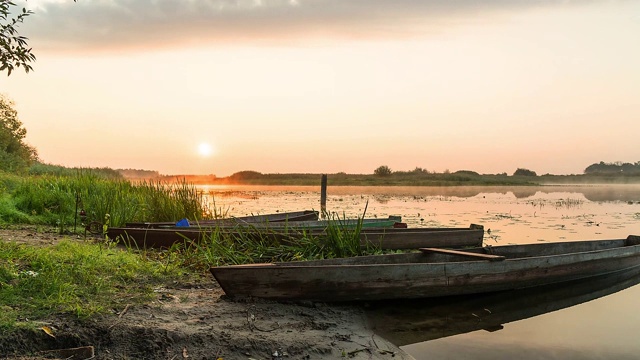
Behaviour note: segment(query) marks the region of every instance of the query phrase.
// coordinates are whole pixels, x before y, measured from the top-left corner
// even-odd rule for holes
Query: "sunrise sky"
[[[238,171],[333,173],[370,173],[381,164],[396,170],[413,170],[416,166],[436,171],[473,170],[482,173],[512,173],[519,167],[552,174],[580,173],[593,162],[640,161],[640,1],[460,0],[86,0],[29,0],[24,5],[36,12],[20,27],[37,57],[32,73],[17,72],[0,77],[0,91],[15,101],[30,144],[36,147],[43,162],[66,165],[156,170],[164,174],[215,174],[222,177]]]

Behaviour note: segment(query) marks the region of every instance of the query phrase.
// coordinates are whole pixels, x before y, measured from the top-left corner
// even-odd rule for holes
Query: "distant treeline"
[[[633,163],[625,163],[621,162],[607,163],[601,161],[600,163],[595,163],[587,167],[584,171],[585,174],[609,174],[632,175],[640,175],[640,161]]]
[[[562,175],[555,175],[549,174],[539,175],[534,171],[524,168],[518,168],[511,176],[505,172],[497,174],[482,174],[469,170],[460,170],[453,172],[446,170],[441,173],[434,172],[418,167],[409,171],[393,171],[390,167],[383,165],[375,169],[372,174],[349,174],[342,172],[328,175],[328,185],[390,186],[404,185],[419,186],[492,185],[528,185],[574,183],[635,183],[640,182],[640,161],[634,164],[624,163],[606,164],[602,162],[590,166],[586,169],[584,174]],[[255,171],[247,170],[234,173],[227,177],[216,177],[212,175],[187,179],[191,181],[196,180],[196,183],[223,184],[272,185],[318,185],[320,174],[301,173],[283,174],[265,174]],[[608,171],[596,171],[600,168]]]
[[[475,172],[466,170],[453,172],[435,173],[419,170],[421,171],[398,171],[387,174],[348,174],[343,172],[328,174],[328,185],[347,186],[396,186],[401,185],[424,186],[485,185],[534,185],[530,178],[518,176],[509,176],[505,173],[493,175],[481,175]],[[212,184],[236,184],[259,185],[319,185],[321,174],[307,173],[277,174],[265,174],[255,171],[241,171],[227,177],[210,179]]]
[[[524,168],[519,168],[510,175],[505,172],[497,174],[480,174],[472,170],[445,171],[441,173],[418,167],[408,171],[393,171],[389,166],[383,165],[375,169],[369,174],[348,174],[344,172],[328,174],[328,184],[338,186],[441,186],[474,185],[482,186],[503,185],[577,184],[582,183],[640,183],[640,162],[626,163],[621,162],[609,163],[601,162],[590,165],[584,170],[584,174],[560,175],[547,174],[539,175],[534,171]],[[321,173],[264,173],[250,170],[240,171],[226,177],[218,177],[214,175],[161,175],[157,171],[133,169],[87,168],[70,168],[37,162],[29,167],[28,174],[36,175],[70,176],[89,173],[102,178],[111,179],[126,179],[134,181],[151,180],[171,183],[186,182],[193,184],[235,184],[258,185],[319,185]]]

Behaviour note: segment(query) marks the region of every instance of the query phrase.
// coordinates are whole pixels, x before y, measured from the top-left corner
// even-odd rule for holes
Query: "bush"
[[[263,174],[259,172],[250,170],[247,170],[243,171],[237,172],[228,177],[235,181],[251,180],[255,179],[259,179],[263,177]]]
[[[537,176],[536,172],[523,168],[519,168],[514,172],[513,176],[526,176],[535,177]]]
[[[392,170],[387,166],[385,165],[380,166],[374,170],[374,175],[381,176],[388,176],[392,174]]]

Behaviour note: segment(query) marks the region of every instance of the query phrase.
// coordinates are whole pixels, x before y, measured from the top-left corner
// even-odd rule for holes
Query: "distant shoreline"
[[[392,174],[384,176],[374,175],[338,173],[340,174],[327,174],[327,182],[329,186],[534,186],[557,185],[606,184],[640,184],[640,176],[620,175],[552,175],[530,176],[486,175],[464,173],[410,174]],[[320,185],[322,174],[264,174],[251,172],[250,174],[240,175],[236,174],[226,177],[218,177],[214,175],[168,175],[150,178],[127,178],[134,181],[138,180],[142,181],[147,180],[167,182],[179,182],[184,181],[197,185],[282,185],[313,186]]]

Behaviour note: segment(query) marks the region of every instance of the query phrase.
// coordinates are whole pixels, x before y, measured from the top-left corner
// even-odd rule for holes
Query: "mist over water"
[[[561,292],[557,289],[539,293],[511,294],[506,298],[493,297],[479,303],[475,298],[464,297],[458,307],[434,303],[406,305],[410,315],[405,332],[395,333],[395,341],[417,359],[637,359],[640,355],[640,343],[636,340],[640,331],[640,311],[636,308],[640,298],[639,275],[630,276],[626,279],[606,279],[568,287],[567,291]],[[385,217],[399,214],[409,227],[466,227],[473,223],[485,226],[485,244],[490,245],[625,238],[629,235],[640,235],[640,185],[602,185],[564,186],[507,187],[328,187],[327,210],[343,217]],[[202,190],[209,195],[211,206],[234,216],[320,208],[320,186],[201,186]],[[486,319],[498,319],[496,324],[490,323],[487,329],[476,326]],[[410,321],[423,321],[420,327]],[[425,309],[434,309],[431,313],[424,314]],[[402,314],[392,312],[399,319]]]

